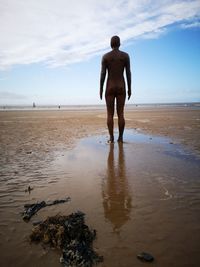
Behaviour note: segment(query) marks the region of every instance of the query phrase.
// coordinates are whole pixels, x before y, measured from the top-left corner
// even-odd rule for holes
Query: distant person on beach
[[[119,50],[120,44],[120,38],[117,36],[113,36],[110,43],[112,50],[104,55],[102,58],[102,63],[100,81],[100,99],[102,99],[103,91],[103,87],[106,75],[107,71],[108,72],[105,96],[107,108],[107,124],[109,132],[110,137],[109,142],[112,143],[114,142],[114,135],[113,131],[114,123],[113,116],[114,118],[115,102],[116,98],[116,106],[118,118],[118,122],[119,132],[118,142],[123,142],[123,134],[125,125],[124,112],[124,108],[126,96],[126,92],[124,76],[124,70],[126,71],[126,75],[128,90],[127,89],[128,97],[128,101],[131,96],[131,79],[130,62],[129,55],[124,52]]]

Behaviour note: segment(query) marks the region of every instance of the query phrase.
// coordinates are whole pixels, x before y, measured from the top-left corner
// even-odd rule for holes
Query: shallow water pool
[[[58,213],[67,214],[79,210],[83,211],[86,215],[86,221],[88,225],[97,230],[97,238],[94,245],[99,254],[104,256],[104,262],[98,266],[120,267],[139,266],[145,265],[136,258],[137,254],[143,251],[150,252],[155,257],[155,261],[150,265],[166,267],[199,266],[200,216],[200,159],[188,149],[177,144],[173,144],[170,139],[147,135],[131,130],[125,130],[124,143],[106,144],[107,136],[93,136],[81,139],[73,149],[58,154],[56,158],[47,166],[41,163],[40,168],[35,167],[26,171],[24,177],[16,173],[14,178],[10,181],[6,171],[2,170],[1,181],[2,185],[0,195],[0,247],[1,251],[0,266],[60,266],[59,260],[60,252],[43,248],[39,245],[33,245],[28,242],[28,236],[31,231],[33,220],[42,219]],[[23,222],[19,213],[23,208],[23,204],[45,200],[61,199],[67,196],[71,197],[71,202],[41,209],[28,223]],[[23,182],[27,179],[35,189],[29,194],[24,192]]]

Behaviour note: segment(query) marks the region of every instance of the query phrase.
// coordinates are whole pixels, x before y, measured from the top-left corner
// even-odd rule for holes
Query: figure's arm
[[[103,56],[102,61],[101,68],[100,83],[100,99],[102,99],[103,91],[103,87],[106,75],[106,68],[105,59]]]
[[[126,76],[128,88],[128,100],[130,99],[131,95],[132,91],[131,93],[131,76],[130,63],[130,59],[128,55],[126,65]]]

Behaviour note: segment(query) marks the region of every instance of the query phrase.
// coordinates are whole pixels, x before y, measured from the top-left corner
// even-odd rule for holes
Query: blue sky
[[[51,0],[33,1],[17,0],[0,0],[0,29],[1,33],[0,46],[0,105],[30,105],[34,102],[39,105],[48,104],[62,105],[66,104],[104,104],[99,98],[99,80],[101,60],[102,55],[109,50],[110,36],[118,34],[121,38],[121,49],[129,53],[131,59],[132,79],[132,87],[133,95],[129,102],[133,103],[200,102],[200,1],[173,1],[169,0],[157,1],[143,0],[129,1],[125,0],[115,1],[111,0],[101,3],[103,1],[77,0],[72,2],[61,0],[55,1]]]

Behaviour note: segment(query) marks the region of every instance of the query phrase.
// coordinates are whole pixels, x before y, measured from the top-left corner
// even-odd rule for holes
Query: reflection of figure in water
[[[110,145],[110,149],[107,162],[107,176],[103,183],[102,196],[103,194],[103,203],[105,218],[109,220],[113,225],[116,232],[120,227],[125,224],[125,222],[129,219],[129,215],[131,208],[131,197],[128,190],[128,183],[126,175],[126,171],[125,160],[124,156],[123,143],[119,142],[118,145],[119,146],[118,153],[118,159],[115,163],[114,150],[114,145],[112,144]]]
[[[126,76],[128,88],[128,101],[131,96],[131,76],[129,55],[126,53],[119,50],[120,44],[120,38],[117,36],[113,36],[111,39],[111,45],[112,51],[104,55],[102,59],[102,64],[100,82],[100,99],[102,99],[104,80],[105,82],[106,72],[108,72],[108,76],[107,80],[105,96],[107,108],[107,124],[109,132],[110,138],[109,142],[114,142],[113,125],[114,127],[113,115],[114,117],[115,99],[116,99],[117,112],[118,118],[119,136],[118,141],[123,143],[123,134],[125,125],[124,112],[124,107],[126,95],[125,82],[123,74],[124,70],[126,70]]]

